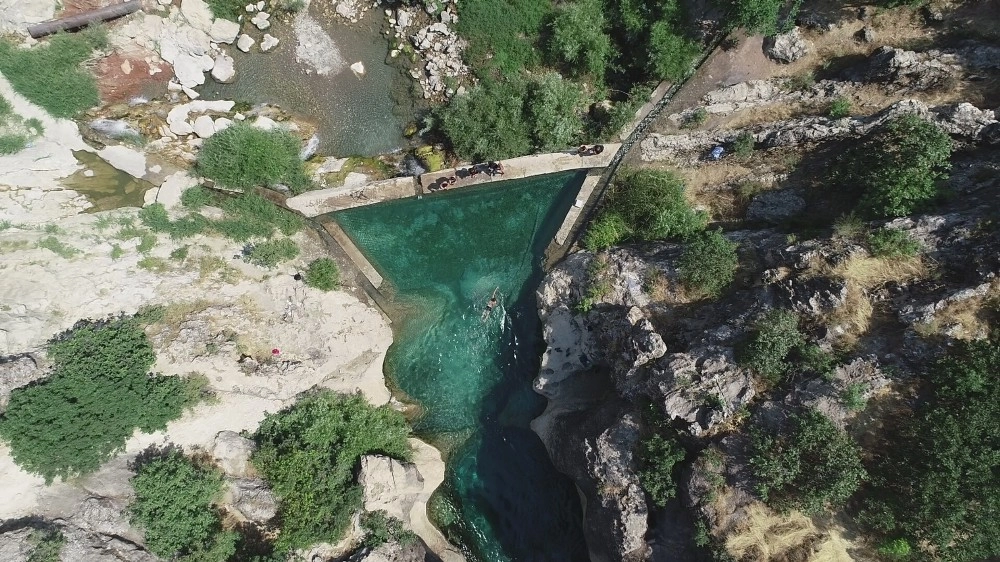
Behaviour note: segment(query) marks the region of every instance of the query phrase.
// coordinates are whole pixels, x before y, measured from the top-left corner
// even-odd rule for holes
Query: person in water
[[[485,322],[489,317],[496,306],[497,306],[498,302],[496,295],[498,287],[494,291],[485,308],[482,315],[482,321]]]

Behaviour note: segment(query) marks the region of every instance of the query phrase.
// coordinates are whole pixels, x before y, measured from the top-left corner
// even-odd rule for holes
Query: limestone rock
[[[264,34],[263,38],[260,44],[260,48],[262,52],[268,52],[274,48],[279,44],[279,40],[275,37],[269,34]]]
[[[0,359],[0,414],[5,410],[11,393],[15,389],[47,376],[47,371],[39,367],[33,357],[29,355],[22,355]]]
[[[240,33],[240,24],[232,21],[221,18],[216,18],[208,32],[213,42],[220,43],[231,44],[236,40]]]
[[[857,34],[857,38],[862,42],[867,43],[871,43],[876,40],[876,36],[875,32],[871,26],[865,25]]]
[[[151,190],[146,194],[153,194],[155,201],[162,204],[168,209],[179,205],[182,193],[187,189],[199,184],[198,178],[190,176],[186,171],[178,171],[166,178],[158,190]]]
[[[194,56],[184,53],[179,53],[175,58],[173,65],[175,75],[179,83],[186,88],[192,88],[204,84],[205,80],[205,72],[213,68],[215,61],[211,56],[207,55]]]
[[[271,25],[269,20],[270,14],[266,12],[261,11],[256,13],[251,20],[252,24],[262,31],[268,29]]]
[[[872,53],[865,65],[854,77],[863,81],[890,84],[893,88],[912,91],[924,91],[940,86],[961,71],[960,59],[956,55],[933,50],[921,53],[883,46]]]
[[[750,221],[760,221],[775,224],[780,223],[794,217],[803,211],[806,206],[806,202],[801,191],[796,189],[783,189],[779,190],[767,191],[755,196],[748,207],[746,215],[746,219]]]
[[[428,552],[426,547],[422,541],[417,540],[412,543],[405,546],[393,541],[388,542],[381,545],[372,550],[362,553],[359,558],[351,558],[352,562],[424,562],[428,556]]]
[[[263,479],[256,478],[244,478],[235,480],[230,483],[230,493],[232,497],[231,505],[248,520],[259,523],[264,523],[274,518],[277,514],[278,507],[276,498]]]
[[[363,76],[365,73],[365,68],[363,62],[359,61],[350,65],[350,69],[358,76]]]
[[[255,449],[254,442],[232,431],[220,431],[215,437],[211,452],[219,467],[228,475],[243,478],[252,474],[253,468],[250,462],[250,458]]]
[[[246,34],[241,34],[237,42],[237,46],[241,51],[245,52],[249,52],[250,48],[257,42],[253,38]]]
[[[209,34],[213,26],[213,16],[210,8],[204,0],[183,0],[180,7],[180,12],[192,27]]]
[[[212,77],[216,80],[223,83],[227,83],[231,82],[235,79],[236,73],[234,66],[234,59],[225,53],[219,55],[215,58],[214,65],[211,72]]]
[[[409,511],[418,497],[424,490],[424,479],[412,463],[404,463],[383,455],[367,455],[361,458],[361,469],[359,475],[359,483],[364,491],[365,509],[369,511],[385,510],[390,516],[407,521]]]
[[[218,117],[220,118],[215,119],[214,124],[215,131],[219,132],[232,125],[233,121],[227,118],[223,117]]]
[[[254,121],[252,125],[257,128],[265,130],[271,130],[278,126],[276,122],[269,118],[265,116],[258,116]]]
[[[811,48],[809,42],[802,37],[797,27],[790,32],[765,39],[764,47],[765,53],[771,58],[782,63],[789,63],[797,60],[808,54]]]
[[[207,115],[200,115],[195,121],[193,125],[194,131],[197,136],[201,138],[210,138],[215,132],[214,123],[212,118]]]

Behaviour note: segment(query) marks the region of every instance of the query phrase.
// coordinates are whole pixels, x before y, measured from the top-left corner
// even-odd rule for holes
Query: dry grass
[[[671,282],[660,270],[653,268],[648,268],[645,274],[644,288],[653,302],[664,302],[672,299]]]
[[[991,316],[995,316],[1000,306],[1000,281],[994,281],[987,294],[949,302],[944,308],[935,312],[930,322],[918,324],[914,327],[917,333],[924,337],[931,337],[942,334],[946,329],[953,338],[968,340],[979,339],[989,336]]]
[[[801,118],[818,114],[825,114],[825,105],[812,103],[790,102],[784,102],[765,105],[739,111],[732,114],[720,125],[724,128],[739,129],[754,125]]]
[[[201,313],[215,304],[205,299],[199,299],[193,301],[173,303],[162,307],[162,312],[157,321],[149,325],[147,332],[151,340],[159,342],[161,348],[167,347],[178,335],[182,325],[191,315]]]
[[[855,284],[864,290],[871,290],[890,282],[906,282],[925,277],[928,273],[928,268],[920,257],[902,258],[886,258],[853,256],[829,270],[830,274]]]
[[[774,512],[759,502],[746,507],[744,520],[741,526],[726,537],[725,547],[736,560],[758,560],[762,561],[784,559],[807,560],[819,562],[830,562],[851,559],[847,551],[849,544],[840,534],[833,538],[819,529],[810,518],[798,512],[793,512],[783,515]]]

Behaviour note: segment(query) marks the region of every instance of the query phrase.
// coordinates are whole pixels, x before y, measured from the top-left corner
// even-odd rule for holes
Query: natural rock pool
[[[280,40],[280,44],[268,53],[261,53],[257,44],[246,54],[233,47],[228,50],[235,61],[236,79],[234,83],[222,84],[209,77],[199,91],[206,100],[226,99],[254,104],[265,103],[277,105],[301,119],[315,124],[321,141],[319,153],[341,157],[356,155],[373,156],[394,151],[404,145],[403,129],[414,117],[414,103],[410,96],[410,79],[397,69],[386,64],[389,48],[388,41],[380,32],[381,10],[374,10],[357,24],[344,24],[328,13],[329,9],[317,1],[302,16],[309,23],[297,25],[311,30],[314,36],[302,40],[323,43],[322,63],[330,73],[321,75],[296,57],[297,38],[292,24],[276,18],[267,32]],[[366,73],[358,77],[348,66],[362,61]],[[249,33],[258,40],[262,34],[253,28]]]
[[[490,562],[513,561],[577,561],[586,559],[578,494],[570,481],[555,471],[541,442],[527,424],[544,409],[544,401],[531,387],[543,348],[534,292],[542,276],[542,255],[573,201],[585,176],[581,173],[564,173],[503,182],[415,199],[405,199],[339,212],[334,216],[391,286],[390,314],[394,322],[395,341],[387,356],[386,373],[397,387],[423,407],[413,426],[417,434],[444,449],[448,470],[433,517],[451,539],[462,543],[470,558]],[[496,288],[499,304],[484,321],[482,312]]]

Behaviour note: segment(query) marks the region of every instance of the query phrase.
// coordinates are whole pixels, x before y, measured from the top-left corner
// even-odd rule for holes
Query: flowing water
[[[281,40],[279,45],[268,53],[261,53],[257,44],[246,55],[234,47],[228,50],[235,61],[236,81],[229,84],[218,83],[211,78],[199,91],[205,99],[229,99],[239,102],[275,104],[298,117],[314,123],[318,128],[321,154],[340,156],[372,156],[393,151],[404,145],[403,130],[414,114],[414,102],[410,97],[410,79],[398,70],[385,64],[388,54],[388,41],[380,32],[381,10],[371,10],[359,24],[346,25],[324,11],[324,3],[313,2],[308,15],[334,42],[329,46],[325,64],[335,68],[330,74],[320,75],[296,59],[296,36],[290,23],[272,17],[274,24],[266,31]],[[358,76],[347,67],[356,62],[363,62],[366,74]],[[262,34],[254,30],[251,34],[259,41]]]
[[[386,372],[394,384],[423,407],[414,424],[415,432],[446,450],[447,476],[432,514],[451,539],[460,541],[474,558],[487,562],[520,561],[576,561],[586,559],[578,496],[571,482],[555,471],[541,442],[527,424],[544,409],[544,400],[530,388],[543,348],[534,292],[542,276],[542,254],[575,198],[583,179],[581,172],[508,181],[416,199],[410,198],[339,212],[334,216],[392,287],[390,314],[394,320],[395,341],[386,358]],[[491,313],[483,312],[495,290],[498,304]]]

